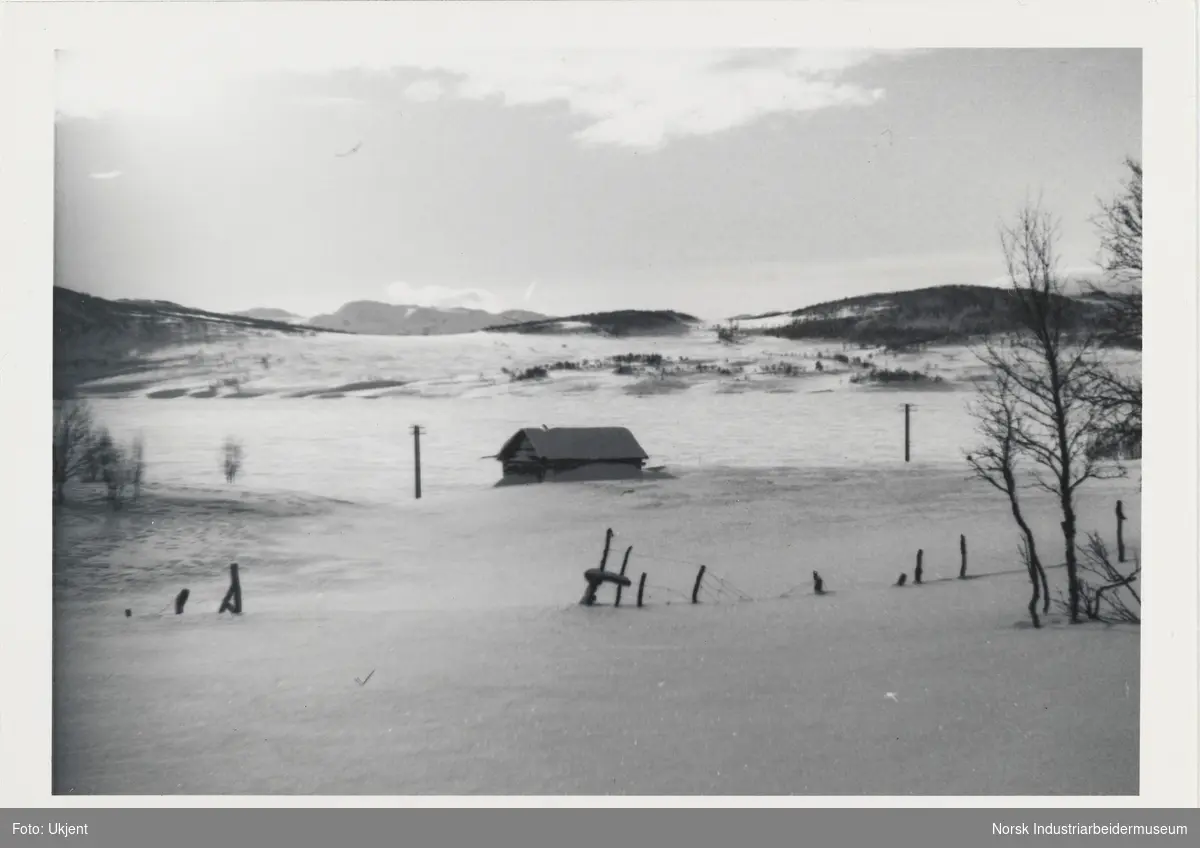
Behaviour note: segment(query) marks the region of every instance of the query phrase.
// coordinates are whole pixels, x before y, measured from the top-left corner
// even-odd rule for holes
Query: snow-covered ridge
[[[748,331],[778,328],[799,322],[808,322],[818,320],[841,320],[853,318],[862,318],[897,309],[895,303],[879,303],[872,305],[842,306],[835,309],[823,309],[811,308],[798,310],[791,312],[775,312],[758,315],[742,316],[730,319],[737,327]]]

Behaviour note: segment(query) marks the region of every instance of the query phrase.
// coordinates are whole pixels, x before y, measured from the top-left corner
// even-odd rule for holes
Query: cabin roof
[[[538,458],[548,460],[586,460],[597,461],[610,460],[647,459],[648,455],[630,431],[623,427],[597,427],[583,428],[562,427],[558,428],[524,428],[513,435],[495,457],[502,462],[512,457],[521,445],[524,439],[528,440]]]

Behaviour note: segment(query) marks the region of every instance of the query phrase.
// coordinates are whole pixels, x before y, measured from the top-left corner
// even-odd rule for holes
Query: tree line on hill
[[[965,343],[1021,329],[1020,301],[1010,289],[983,286],[945,285],[910,291],[854,297],[810,307],[791,313],[793,320],[785,325],[763,330],[761,334],[796,340],[834,339],[862,346],[901,350],[936,344]],[[1096,303],[1055,293],[1056,306],[1061,312],[1064,329],[1079,332],[1101,324],[1106,311]]]

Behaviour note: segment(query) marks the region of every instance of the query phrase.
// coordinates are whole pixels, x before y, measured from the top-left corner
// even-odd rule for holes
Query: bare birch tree
[[[1098,339],[1106,346],[1141,351],[1142,344],[1142,165],[1130,157],[1125,163],[1130,175],[1115,198],[1100,203],[1100,212],[1091,220],[1102,242],[1100,264],[1107,278],[1105,286],[1090,285],[1088,294],[1105,309]],[[1098,369],[1094,402],[1106,408],[1114,417],[1114,429],[1108,440],[1112,449],[1130,453],[1140,451],[1142,432],[1142,381],[1140,375],[1123,373],[1111,368]]]
[[[1137,289],[1138,299],[1127,301],[1134,310],[1127,315],[1134,320],[1125,325],[1140,348],[1141,333],[1140,293],[1143,267],[1142,260],[1142,164],[1137,160],[1128,157],[1125,164],[1129,172],[1129,179],[1122,184],[1122,191],[1110,201],[1100,201],[1100,211],[1092,220],[1101,238],[1102,266],[1114,282],[1122,284],[1129,290]]]
[[[1095,446],[1112,426],[1111,411],[1093,402],[1098,382],[1095,335],[1080,322],[1077,303],[1064,295],[1056,251],[1058,224],[1036,204],[1021,210],[1014,223],[1001,229],[1001,241],[1011,286],[1013,309],[1021,329],[999,342],[988,342],[979,355],[995,383],[1009,393],[1020,425],[1007,430],[1013,451],[1029,462],[1033,484],[1053,494],[1060,508],[1071,621],[1079,622],[1076,492],[1089,479],[1122,475],[1123,469],[1099,460]]]
[[[1013,391],[1011,379],[1004,373],[996,373],[991,380],[980,387],[980,396],[970,409],[977,422],[977,429],[983,438],[983,444],[965,457],[975,476],[1004,493],[1009,501],[1011,513],[1022,534],[1020,552],[1029,574],[1032,586],[1032,597],[1028,607],[1033,626],[1040,629],[1041,624],[1038,614],[1039,599],[1044,613],[1049,610],[1050,596],[1046,574],[1037,551],[1036,540],[1023,512],[1020,495],[1023,486],[1018,481],[1018,435],[1024,423],[1018,400]]]

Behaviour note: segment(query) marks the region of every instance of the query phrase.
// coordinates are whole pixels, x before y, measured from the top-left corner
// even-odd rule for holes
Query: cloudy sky
[[[1141,52],[1068,50],[874,51],[430,52],[267,55],[249,49],[218,54],[60,54],[58,65],[56,276],[58,284],[108,297],[146,297],[223,311],[269,305],[312,316],[353,300],[567,313],[612,308],[675,308],[710,318],[798,306],[855,294],[945,283],[994,283],[1002,272],[996,226],[1033,196],[1061,218],[1063,268],[1092,269],[1098,248],[1088,220],[1098,198],[1118,188],[1125,155],[1141,156]]]

